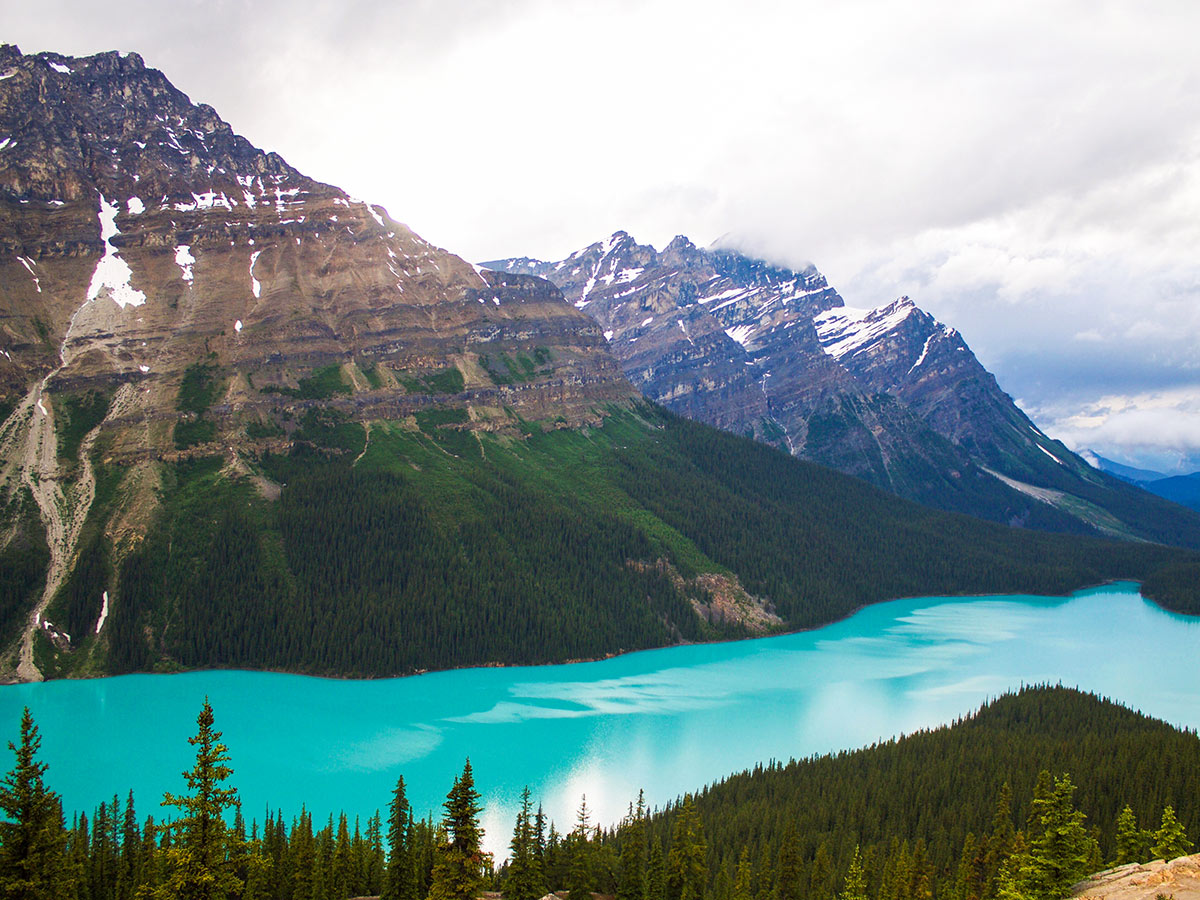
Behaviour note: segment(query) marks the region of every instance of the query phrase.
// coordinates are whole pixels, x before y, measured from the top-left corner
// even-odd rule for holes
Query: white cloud
[[[1193,385],[1129,395],[1107,395],[1082,404],[1076,409],[1047,407],[1041,411],[1048,433],[1062,440],[1074,449],[1093,449],[1103,455],[1165,471],[1192,471],[1200,454],[1200,382]]]

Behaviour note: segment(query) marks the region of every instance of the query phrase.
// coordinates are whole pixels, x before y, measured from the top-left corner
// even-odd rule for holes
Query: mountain
[[[12,515],[45,522],[45,546],[21,546],[24,557],[48,552],[51,573],[42,600],[55,596],[79,552],[89,512],[104,488],[92,458],[123,471],[117,517],[102,526],[119,557],[144,538],[163,490],[162,464],[222,452],[239,471],[250,456],[290,449],[312,416],[351,421],[411,421],[435,405],[468,410],[472,430],[520,434],[520,422],[550,420],[566,428],[598,423],[608,405],[627,406],[636,395],[613,362],[598,329],[543,281],[480,272],[367,204],[295,171],[280,156],[252,147],[209,107],[195,104],[135,54],[107,53],[81,60],[50,53],[27,56],[8,44],[0,50],[0,411],[7,417],[0,439]],[[10,627],[17,613],[10,601],[0,615]]]
[[[1168,475],[1164,473],[1124,465],[1100,456],[1091,451],[1085,450],[1079,455],[1093,466],[1132,484],[1136,485],[1157,496],[1200,512],[1200,471],[1182,475]]]
[[[1002,390],[956,330],[935,320],[905,297],[873,310],[851,309],[812,265],[798,272],[721,247],[701,249],[679,235],[660,252],[620,232],[552,263],[526,257],[482,263],[497,272],[543,276],[556,284],[571,303],[596,318],[629,379],[650,398],[683,415],[781,447],[792,454],[828,465],[925,504],[1003,522],[1059,531],[1083,531],[1200,546],[1200,518],[1096,471],[1061,444],[1042,433]]]
[[[1198,554],[1162,547],[1028,533],[920,508],[844,476],[681,418],[641,400],[614,359],[599,326],[548,281],[518,272],[482,272],[374,208],[248,144],[208,106],[197,105],[133,53],[76,58],[0,47],[0,601],[1,668],[9,679],[232,666],[339,675],[390,675],[463,665],[563,661],[688,641],[759,634],[831,621],[872,600],[926,593],[1057,593],[1111,578],[1143,579],[1152,595],[1180,610],[1196,611]],[[851,377],[832,361],[824,369],[832,383]],[[804,353],[829,359],[812,338]]]
[[[1142,486],[1169,477],[1166,473],[1125,465],[1099,455],[1093,451],[1085,449],[1079,452],[1079,456],[1095,468],[1099,469],[1125,481]]]
[[[1200,473],[1193,473],[1189,475],[1172,476],[1157,480],[1144,486],[1148,491],[1168,500],[1188,507],[1194,510],[1200,510]]]

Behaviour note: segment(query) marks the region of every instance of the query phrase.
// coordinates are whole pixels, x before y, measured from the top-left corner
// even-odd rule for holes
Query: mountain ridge
[[[567,299],[596,318],[629,379],[650,398],[683,415],[770,443],[925,504],[1008,523],[1061,531],[1089,532],[1199,545],[1200,519],[1098,472],[1030,422],[976,358],[956,328],[940,323],[905,296],[873,309],[851,309],[812,264],[796,271],[745,255],[726,246],[703,250],[681,234],[660,252],[620,231],[555,263],[525,257],[484,262],[485,267],[546,277],[560,287]]]

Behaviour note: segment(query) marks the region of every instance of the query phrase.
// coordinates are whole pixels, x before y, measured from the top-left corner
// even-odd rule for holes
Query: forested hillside
[[[1003,861],[1013,853],[1029,851],[1042,827],[1037,818],[1047,797],[1055,795],[1054,781],[1069,776],[1075,790],[1057,798],[1084,816],[1080,846],[1089,872],[1110,862],[1152,858],[1164,810],[1169,807],[1184,833],[1194,841],[1200,834],[1200,741],[1194,731],[1182,731],[1113,703],[1071,689],[1029,688],[1001,697],[954,725],[908,736],[869,748],[783,764],[773,762],[733,776],[647,819],[649,839],[668,845],[687,804],[704,824],[709,891],[717,898],[735,897],[739,876],[750,879],[750,896],[835,896],[858,848],[865,876],[866,896],[883,900],[919,900],[932,897],[960,900],[986,900],[1000,896]],[[800,887],[781,890],[781,879],[793,880]],[[621,833],[608,839],[619,852]]]
[[[818,625],[845,615],[863,604],[904,596],[994,593],[1055,594],[1116,578],[1161,580],[1186,602],[1196,583],[1170,578],[1200,563],[1194,552],[1154,545],[1035,533],[930,510],[765,446],[681,419],[647,403],[633,410],[612,410],[601,428],[548,430],[526,425],[520,438],[468,431],[462,409],[418,412],[412,425],[351,422],[317,406],[305,413],[292,452],[243,458],[240,471],[221,457],[188,458],[162,467],[158,512],[144,539],[117,559],[104,528],[119,500],[120,467],[97,466],[96,499],[82,533],[80,562],[46,617],[76,638],[67,646],[41,635],[39,666],[50,675],[222,666],[379,676],[488,662],[533,663],[601,656],[624,650]]]

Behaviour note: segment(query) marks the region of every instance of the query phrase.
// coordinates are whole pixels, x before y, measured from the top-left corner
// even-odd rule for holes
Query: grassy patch
[[[462,373],[456,368],[449,368],[439,372],[428,375],[418,377],[410,375],[397,375],[398,380],[408,393],[421,394],[458,394],[464,390],[465,382]]]
[[[216,430],[215,423],[209,420],[200,417],[189,420],[181,420],[176,423],[173,435],[174,443],[177,449],[186,449],[210,442],[214,439]]]
[[[180,387],[176,404],[179,411],[201,414],[210,408],[215,401],[221,384],[216,379],[218,367],[207,363],[194,363],[186,369]]]
[[[264,423],[256,420],[246,423],[245,428],[246,436],[252,440],[259,440],[282,436],[286,433],[284,429],[275,423],[270,421]]]
[[[431,392],[438,393],[457,394],[462,392],[464,388],[464,379],[462,373],[456,368],[450,368],[441,372],[424,377],[422,381]]]
[[[373,364],[368,367],[359,367],[372,390],[379,390],[383,385],[383,377],[379,369],[378,364]]]
[[[261,392],[281,395],[297,399],[316,400],[330,399],[337,395],[348,395],[353,391],[342,377],[341,367],[337,364],[314,369],[310,376],[298,380],[298,387],[294,388],[284,385],[269,384],[262,387]]]
[[[108,411],[111,399],[108,394],[97,391],[89,391],[82,394],[65,395],[55,404],[58,421],[56,430],[58,443],[58,454],[60,459],[77,462],[79,448],[86,434],[102,422]]]

